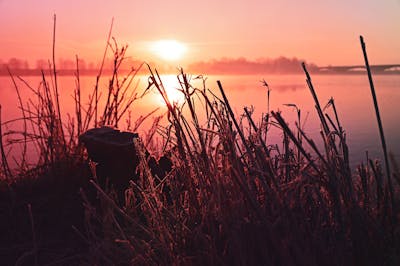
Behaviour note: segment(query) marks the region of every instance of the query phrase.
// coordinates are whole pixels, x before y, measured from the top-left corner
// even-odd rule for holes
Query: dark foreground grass
[[[111,189],[100,187],[91,171],[84,151],[77,141],[77,137],[94,123],[98,126],[107,124],[117,126],[121,116],[138,97],[127,94],[134,71],[126,77],[119,77],[118,70],[124,56],[125,48],[120,49],[113,43],[115,71],[110,80],[104,111],[98,110],[98,97],[90,97],[88,107],[81,104],[79,82],[75,94],[76,104],[76,119],[63,124],[60,117],[55,87],[47,84],[44,74],[36,108],[20,102],[25,125],[19,141],[24,145],[33,142],[39,148],[38,163],[32,167],[23,155],[17,172],[9,170],[4,141],[8,132],[2,132],[1,202],[1,219],[0,254],[6,264],[29,265],[306,265],[396,265],[400,264],[399,189],[399,171],[393,161],[391,176],[386,179],[379,161],[368,160],[352,172],[350,168],[346,135],[337,115],[335,103],[331,100],[327,109],[322,109],[310,76],[303,65],[320,121],[324,147],[317,147],[299,126],[291,129],[279,112],[270,111],[258,122],[253,120],[251,110],[245,108],[243,116],[234,115],[222,83],[217,83],[220,97],[205,88],[193,88],[189,76],[182,71],[177,77],[186,101],[181,106],[170,102],[158,73],[149,67],[149,90],[157,90],[162,96],[168,109],[168,123],[165,127],[156,123],[145,137],[133,143],[141,159],[136,177],[125,190],[125,204],[118,204]],[[149,150],[156,135],[163,140],[162,147],[151,152],[168,156],[173,164],[172,171],[161,180],[148,167],[145,145]],[[273,126],[282,133],[282,143],[267,143],[266,138]],[[98,95],[96,86],[92,95]],[[388,184],[393,178],[392,189]]]

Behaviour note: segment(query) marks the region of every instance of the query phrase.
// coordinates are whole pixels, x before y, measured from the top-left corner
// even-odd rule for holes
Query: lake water
[[[264,79],[268,83],[271,90],[270,105],[270,110],[279,110],[293,128],[296,117],[296,112],[294,108],[285,106],[285,104],[295,104],[301,109],[303,120],[307,117],[304,128],[307,133],[319,143],[319,132],[320,128],[311,94],[306,84],[304,75],[271,75],[225,76],[209,76],[205,86],[219,95],[216,79],[221,80],[223,86],[236,114],[241,115],[244,106],[254,106],[255,110],[254,115],[255,119],[259,119],[262,113],[267,112],[267,96],[266,89],[260,81]],[[322,107],[333,97],[339,114],[339,118],[346,132],[353,166],[356,162],[365,161],[366,150],[372,158],[382,158],[379,133],[367,76],[361,75],[313,75],[312,80]],[[375,87],[388,148],[395,156],[400,162],[400,115],[399,111],[400,97],[400,75],[374,75]],[[16,91],[9,77],[0,77],[0,103],[2,107],[2,122],[21,117],[21,112],[19,111]],[[134,103],[131,109],[132,120],[148,113],[155,109],[160,108],[153,116],[160,114],[166,111],[159,96],[155,91]],[[61,103],[61,112],[65,115],[74,113],[74,109],[72,96],[75,85],[75,77],[58,77]],[[81,77],[82,102],[86,104],[88,92],[94,87],[96,77]],[[161,76],[168,90],[174,91],[177,86],[176,76]],[[30,90],[18,79],[17,84],[24,99],[34,96]],[[139,95],[147,85],[147,78],[143,76],[137,77]],[[25,80],[34,88],[38,88],[40,81],[40,77],[26,77]],[[103,78],[100,83],[104,100],[108,83],[107,78]],[[139,129],[139,133],[145,131],[151,123],[151,118]],[[193,86],[202,87],[202,81],[193,79]],[[120,126],[123,130],[126,126],[124,120]],[[21,125],[7,125],[8,129],[13,126],[17,128]],[[277,139],[271,138],[271,143]],[[3,131],[7,129],[3,127]]]

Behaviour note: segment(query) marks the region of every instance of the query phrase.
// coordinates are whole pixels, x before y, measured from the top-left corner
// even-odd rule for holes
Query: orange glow
[[[213,1],[209,0],[188,2],[183,5],[181,0],[156,1],[151,5],[144,1],[135,1],[121,0],[116,4],[111,1],[100,0],[74,1],[52,1],[48,0],[24,1],[0,0],[0,33],[2,37],[0,44],[0,64],[5,63],[12,57],[26,59],[33,68],[39,59],[47,60],[52,57],[52,32],[53,14],[57,14],[56,45],[56,58],[74,60],[75,55],[96,64],[101,61],[111,20],[115,18],[112,34],[120,45],[129,44],[127,55],[138,60],[153,62],[161,58],[175,67],[182,63],[205,62],[216,59],[227,58],[235,59],[241,57],[254,61],[264,58],[293,57],[322,66],[327,65],[357,65],[362,63],[358,35],[364,35],[372,64],[396,64],[400,62],[400,55],[398,51],[400,43],[398,16],[400,9],[400,1],[386,1],[360,0],[349,3],[345,1],[316,1],[306,0],[300,4],[293,0],[273,1]],[[150,40],[169,40],[154,45],[162,47],[151,50]],[[170,40],[185,40],[185,44]]]
[[[187,47],[182,43],[178,41],[174,40],[160,40],[151,44],[150,50],[155,54],[161,58],[168,61],[174,61],[182,58],[185,53],[187,49]]]
[[[178,80],[176,76],[174,75],[161,75],[161,80],[165,89],[168,99],[171,104],[176,103],[181,104],[184,100],[184,96],[182,92],[180,90],[180,85]],[[157,92],[157,96],[155,98],[158,103],[162,106],[166,106],[164,100],[161,95]]]

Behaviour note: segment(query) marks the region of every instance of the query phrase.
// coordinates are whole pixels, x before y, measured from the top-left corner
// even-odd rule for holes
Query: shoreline
[[[302,75],[302,72],[260,72],[256,71],[256,72],[239,73],[232,71],[234,72],[207,72],[206,76],[207,75],[220,75],[224,76],[235,75],[242,76],[261,75]],[[10,70],[12,75],[25,76],[41,76],[42,72],[46,75],[53,74],[53,71],[49,69],[42,70],[36,69],[23,69],[19,70]],[[334,76],[347,75],[354,76],[361,75],[365,75],[367,71],[351,71],[337,72],[317,71],[311,73],[314,75],[330,75]],[[96,76],[100,73],[98,69],[79,69],[79,75],[84,76]],[[62,76],[76,76],[77,74],[76,69],[61,69],[57,71],[57,75]],[[400,71],[388,71],[384,72],[380,71],[371,71],[375,75],[400,75]],[[7,76],[11,75],[7,70],[0,70],[0,77]],[[104,69],[101,74],[108,75],[112,75],[112,70]],[[119,73],[128,74],[131,70],[120,70]],[[166,75],[170,74],[174,74],[177,72],[167,72]],[[147,71],[139,71],[139,75]]]

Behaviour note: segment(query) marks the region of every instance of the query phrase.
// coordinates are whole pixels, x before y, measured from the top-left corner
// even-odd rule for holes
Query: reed
[[[3,124],[1,119],[1,115],[2,107],[0,104],[0,150],[1,154],[2,170],[0,173],[1,178],[2,180],[6,180],[12,178],[13,176],[10,169],[7,158],[6,153],[4,146],[3,139],[3,130],[2,132]]]
[[[369,83],[375,111],[379,130],[381,142],[384,158],[386,174],[389,189],[392,209],[393,208],[395,207],[395,203],[393,197],[393,193],[394,193],[391,179],[391,175],[389,162],[387,148],[383,129],[382,120],[381,120],[379,108],[375,91],[375,89],[371,72],[368,59],[365,42],[362,36],[360,36],[360,41],[364,58],[365,64],[367,71]],[[397,217],[393,217],[394,220]]]

